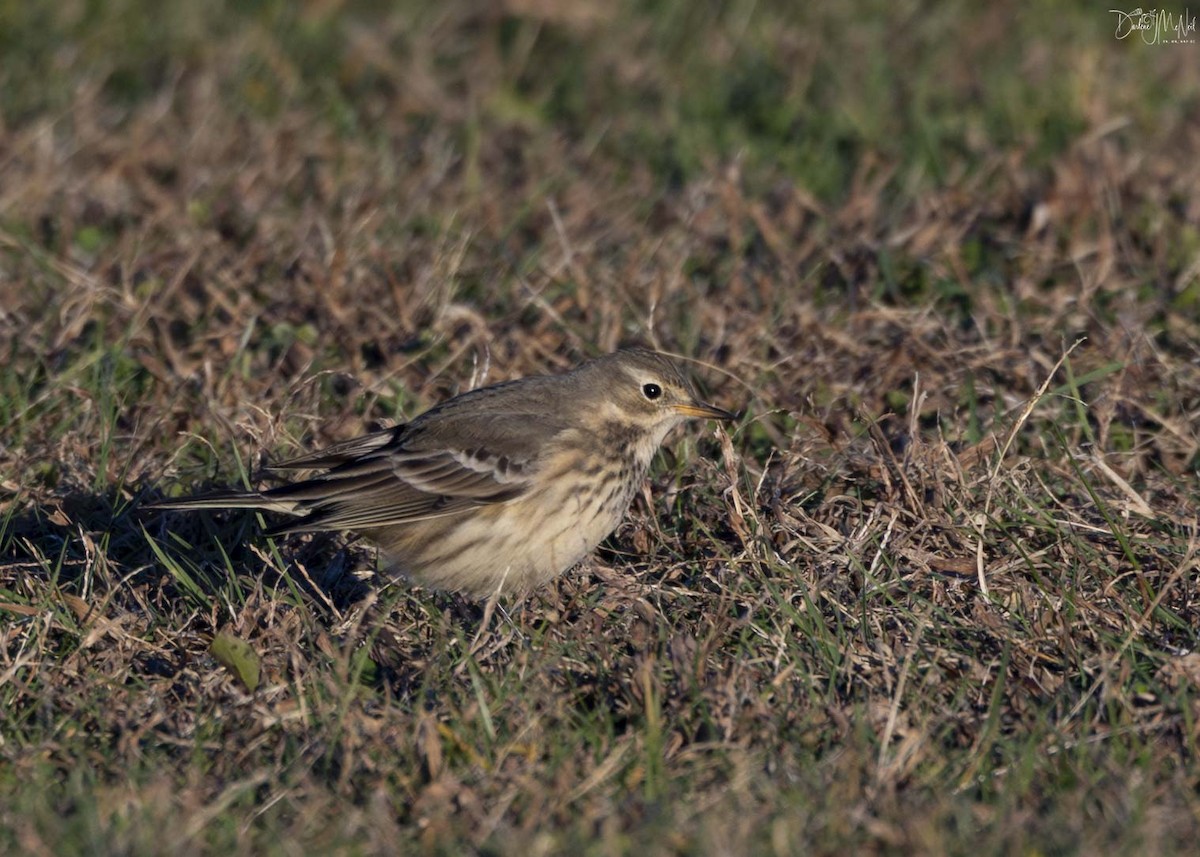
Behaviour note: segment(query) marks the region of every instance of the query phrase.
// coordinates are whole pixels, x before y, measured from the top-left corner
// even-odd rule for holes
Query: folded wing
[[[545,440],[567,426],[545,415],[503,411],[486,415],[443,413],[432,431],[422,420],[346,442],[281,464],[272,469],[310,469],[327,471],[309,479],[262,492],[264,501],[293,503],[297,513],[307,513],[305,517],[278,528],[276,532],[384,527],[455,514],[474,507],[516,499],[528,492],[533,475],[541,465],[540,455],[546,448]]]

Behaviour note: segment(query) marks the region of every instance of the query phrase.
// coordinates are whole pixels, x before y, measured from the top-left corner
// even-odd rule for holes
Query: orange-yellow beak
[[[706,403],[693,401],[689,403],[674,406],[675,412],[685,417],[728,421],[736,419],[735,414]]]

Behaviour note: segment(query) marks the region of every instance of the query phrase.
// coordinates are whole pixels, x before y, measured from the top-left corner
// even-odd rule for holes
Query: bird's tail
[[[262,491],[242,491],[227,489],[189,497],[156,501],[145,504],[144,508],[162,510],[233,509],[254,509],[291,514],[300,514],[296,501],[272,497]]]

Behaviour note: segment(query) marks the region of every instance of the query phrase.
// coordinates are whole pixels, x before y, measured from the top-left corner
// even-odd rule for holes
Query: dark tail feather
[[[161,500],[145,504],[144,508],[162,510],[235,509],[258,509],[293,514],[297,513],[295,501],[273,498],[263,492],[253,491],[249,492],[229,489],[208,493],[191,497]]]

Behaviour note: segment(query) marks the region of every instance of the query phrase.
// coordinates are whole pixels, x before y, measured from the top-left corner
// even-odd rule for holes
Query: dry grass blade
[[[1081,338],[1071,345],[1060,357],[1031,398],[1025,404],[995,457],[987,482],[982,511],[975,518],[975,525],[978,531],[978,538],[976,544],[976,560],[977,578],[982,594],[989,595],[984,563],[985,530],[991,508],[995,484],[1002,465],[1015,439],[1038,405],[1045,397],[1053,379],[1072,352],[1084,342]]]

